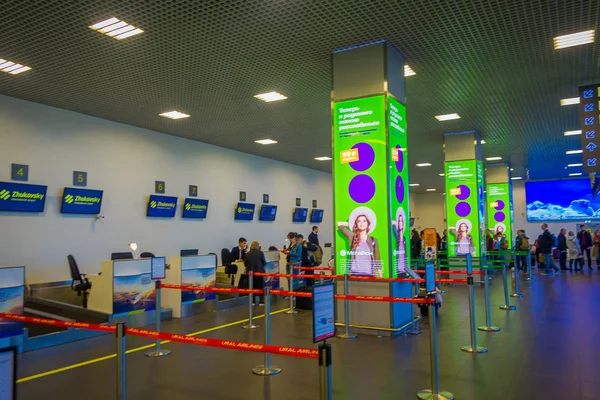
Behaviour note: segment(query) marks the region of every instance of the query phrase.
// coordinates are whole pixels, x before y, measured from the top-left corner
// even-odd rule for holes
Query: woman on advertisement
[[[465,219],[461,219],[457,221],[457,222],[455,227],[450,227],[450,231],[455,237],[455,241],[451,243],[454,247],[457,256],[465,256],[470,253],[473,256],[475,256],[475,248],[473,244],[473,239],[470,233],[472,226],[471,222]]]
[[[396,213],[396,219],[392,223],[393,231],[396,237],[397,252],[395,254],[397,261],[396,268],[398,273],[403,273],[406,271],[407,263],[406,246],[405,229],[406,221],[404,209],[400,207]]]
[[[377,239],[369,235],[374,231],[376,224],[376,217],[373,211],[366,207],[359,207],[352,211],[348,222],[338,222],[338,228],[342,234],[348,238],[350,247],[350,257],[349,274],[382,277],[383,273],[380,257],[379,245]]]

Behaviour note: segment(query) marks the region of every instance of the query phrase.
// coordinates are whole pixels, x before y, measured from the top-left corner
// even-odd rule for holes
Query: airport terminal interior
[[[118,1],[4,0],[0,11],[0,400],[201,399],[329,400],[333,399],[600,400],[598,373],[600,311],[596,299],[600,282],[600,0],[431,1],[423,0],[124,0]]]

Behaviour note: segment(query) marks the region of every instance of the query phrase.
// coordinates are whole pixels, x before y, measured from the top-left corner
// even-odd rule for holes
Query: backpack
[[[530,247],[529,241],[527,237],[523,236],[522,235],[521,240],[519,246],[519,250],[528,251],[529,251]]]
[[[500,248],[504,250],[508,249],[508,244],[506,238],[502,238],[501,245],[500,243]]]

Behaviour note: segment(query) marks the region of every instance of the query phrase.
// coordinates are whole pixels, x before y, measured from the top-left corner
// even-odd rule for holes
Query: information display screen
[[[65,187],[63,193],[62,198],[61,213],[82,214],[86,214],[95,215],[100,213],[103,195],[103,190],[93,190],[77,188],[69,188]]]
[[[43,212],[44,210],[46,198],[47,186],[25,184],[9,182],[0,182],[0,211],[27,212]]]
[[[271,221],[269,222],[275,221],[277,209],[277,205],[267,205],[265,204],[261,206],[261,208],[259,218],[260,221]]]
[[[335,236],[336,262],[336,273],[381,277],[389,277],[390,273],[389,257],[388,202],[387,183],[389,166],[387,162],[385,96],[380,95],[333,103],[333,146],[334,198],[335,208],[334,219],[338,229]]]
[[[16,400],[16,395],[15,391],[16,385],[16,352],[14,348],[8,348],[6,349],[0,349],[0,400]]]
[[[335,336],[335,321],[334,290],[334,283],[327,283],[325,284],[317,285],[313,286],[313,341],[316,343]]]
[[[432,261],[428,261],[425,265],[425,269],[426,275],[425,273],[426,285],[426,291],[427,293],[431,293],[436,291],[435,278],[435,269],[434,262]]]
[[[185,198],[183,206],[182,218],[203,219],[207,217],[207,212],[209,200],[200,199],[192,198]]]
[[[494,232],[492,234],[501,233],[505,235],[505,239],[509,249],[513,249],[512,216],[511,210],[512,208],[511,184],[507,183],[486,184],[487,215],[488,229]]]
[[[241,202],[237,204],[237,205],[234,218],[235,220],[252,221],[254,217],[255,205],[256,204],[248,203],[243,203]]]
[[[320,209],[312,209],[311,212],[310,222],[313,223],[322,223],[323,218],[324,210]]]
[[[293,222],[306,222],[308,213],[308,209],[306,208],[297,208],[294,210],[293,217]]]
[[[162,217],[171,218],[175,216],[177,201],[177,197],[164,196],[156,195],[151,195],[149,198],[146,216],[151,217]]]
[[[151,261],[151,280],[161,280],[166,278],[166,257],[154,257]]]

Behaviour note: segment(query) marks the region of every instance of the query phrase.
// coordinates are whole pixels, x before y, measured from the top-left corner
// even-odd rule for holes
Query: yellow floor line
[[[36,379],[52,375],[103,361],[115,358],[117,354],[113,354],[70,365],[56,369],[22,378],[17,380],[17,383],[22,383]],[[187,334],[186,336],[195,336],[218,330],[248,322],[248,319],[241,320],[226,324]],[[155,347],[155,344],[151,344],[131,349],[126,351],[126,354],[130,354],[136,352],[148,349]],[[288,310],[288,308],[272,312],[271,315],[279,314]],[[264,318],[264,314],[253,317],[256,319]],[[167,340],[165,341],[161,341],[161,344],[166,344],[172,341]]]

